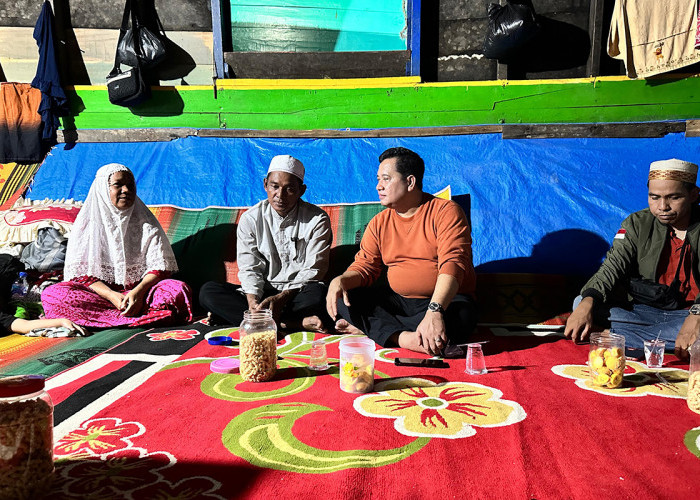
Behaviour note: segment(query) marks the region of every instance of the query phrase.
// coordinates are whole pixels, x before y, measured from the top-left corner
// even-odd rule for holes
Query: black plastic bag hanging
[[[159,32],[155,33],[146,27],[145,19],[140,18],[144,14],[139,14],[131,0],[127,0],[124,12],[124,19],[128,19],[131,10],[132,25],[127,29],[122,25],[123,36],[120,37],[117,48],[117,56],[119,63],[134,67],[151,68],[156,66],[166,57],[165,33],[157,12],[153,8],[154,24]],[[138,50],[136,40],[138,43]]]
[[[484,56],[490,59],[506,59],[516,52],[536,36],[540,29],[533,6],[530,0],[508,0],[506,5],[490,4],[488,11],[489,22],[485,39],[483,52]]]

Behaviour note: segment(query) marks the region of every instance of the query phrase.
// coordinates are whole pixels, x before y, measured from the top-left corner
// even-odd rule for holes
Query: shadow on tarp
[[[174,277],[188,283],[192,289],[194,301],[198,306],[198,297],[201,286],[208,281],[227,282],[227,274],[226,263],[232,263],[236,261],[236,231],[237,225],[232,223],[225,223],[204,228],[189,236],[172,244],[172,247],[178,263],[179,271]]]
[[[126,498],[127,491],[132,498],[207,498],[210,494],[219,495],[224,498],[233,498],[253,487],[261,470],[252,466],[232,463],[198,462],[168,460],[169,456],[158,451],[139,458],[139,451],[133,448],[116,452],[106,460],[98,457],[74,459],[58,458],[55,463],[56,468],[51,489],[52,495],[47,493],[46,498]],[[231,462],[241,460],[231,454]],[[222,478],[229,478],[224,482],[220,482]]]
[[[610,245],[597,234],[582,229],[568,229],[549,233],[533,246],[531,256],[519,257],[488,262],[477,266],[477,297],[480,312],[479,321],[483,323],[509,323],[532,324],[544,321],[571,310],[573,300],[583,285],[598,269]]]

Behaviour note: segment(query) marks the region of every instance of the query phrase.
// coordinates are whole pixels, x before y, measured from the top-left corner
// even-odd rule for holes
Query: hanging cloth
[[[0,83],[0,163],[35,163],[41,161],[41,122],[38,112],[41,100],[41,94],[38,90],[33,88],[27,83]]]
[[[54,41],[54,17],[50,2],[46,0],[44,3],[34,30],[33,36],[37,43],[39,51],[39,60],[36,74],[31,85],[42,92],[42,98],[39,111],[44,125],[42,139],[53,140],[60,124],[58,117],[69,115],[69,105],[67,97],[61,85],[56,57]]]
[[[607,46],[608,55],[624,61],[628,78],[643,78],[690,65],[700,60],[700,51],[695,50],[698,16],[698,0],[616,0],[613,12]]]

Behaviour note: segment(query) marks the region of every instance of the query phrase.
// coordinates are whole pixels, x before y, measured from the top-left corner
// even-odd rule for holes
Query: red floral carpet
[[[596,389],[587,383],[587,346],[575,345],[555,334],[525,335],[503,329],[479,329],[490,372],[480,377],[464,374],[464,360],[448,360],[450,369],[424,369],[394,366],[392,360],[400,351],[386,348],[376,352],[375,392],[358,396],[339,391],[337,336],[327,337],[331,369],[317,374],[307,368],[312,333],[294,333],[278,343],[279,369],[274,381],[258,384],[243,382],[238,374],[213,374],[208,367],[212,359],[238,355],[237,347],[210,346],[204,339],[217,329],[198,323],[187,328],[150,330],[49,380],[49,388],[55,403],[56,477],[52,498],[146,499],[307,498],[339,499],[474,498],[696,498],[700,479],[700,417],[686,407],[687,367],[668,361],[662,370],[649,371],[643,364],[630,361],[622,389]]]

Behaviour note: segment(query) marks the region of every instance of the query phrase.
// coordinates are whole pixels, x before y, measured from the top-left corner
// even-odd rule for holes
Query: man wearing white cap
[[[686,357],[688,348],[696,339],[700,330],[700,280],[699,263],[700,241],[700,209],[697,205],[699,190],[696,186],[698,165],[677,159],[652,162],[648,178],[648,208],[632,214],[624,220],[600,269],[584,286],[565,327],[565,334],[573,340],[585,340],[595,324],[599,325],[607,319],[614,332],[625,335],[627,347],[642,349],[644,340],[653,340],[657,337],[667,342],[667,347],[675,346],[676,356]]]
[[[305,171],[301,161],[288,155],[278,155],[272,159],[264,183],[267,199],[260,201],[241,216],[237,230],[237,255],[239,286],[228,283],[207,282],[200,291],[200,304],[210,312],[210,321],[238,325],[242,320],[244,310],[271,309],[275,319],[284,329],[301,328],[313,331],[325,331],[330,322],[323,306],[326,288],[322,281],[328,269],[332,233],[329,218],[326,212],[314,205],[300,199],[307,187],[303,184]]]

